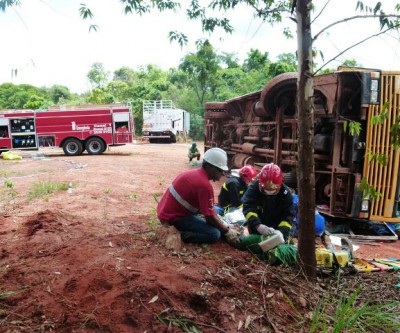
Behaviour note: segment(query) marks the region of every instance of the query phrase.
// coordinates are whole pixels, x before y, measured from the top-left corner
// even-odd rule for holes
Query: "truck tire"
[[[82,142],[79,140],[74,138],[70,138],[65,141],[63,145],[63,150],[65,154],[65,155],[72,156],[78,156],[82,154],[83,148]]]
[[[86,149],[89,155],[98,155],[103,153],[105,149],[105,145],[102,139],[95,137],[91,138],[89,138],[86,143]]]
[[[170,142],[172,143],[176,143],[177,142],[176,135],[172,134],[170,137]]]

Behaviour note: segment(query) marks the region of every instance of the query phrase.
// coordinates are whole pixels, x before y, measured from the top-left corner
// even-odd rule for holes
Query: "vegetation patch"
[[[47,196],[55,192],[62,191],[66,191],[68,188],[68,183],[61,183],[52,181],[48,180],[50,181],[43,181],[45,182],[40,181],[33,184],[28,194],[28,198],[31,200],[37,198],[44,197],[42,196]]]

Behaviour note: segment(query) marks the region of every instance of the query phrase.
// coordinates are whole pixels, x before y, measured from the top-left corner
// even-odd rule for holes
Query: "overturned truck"
[[[361,221],[400,222],[400,178],[399,164],[400,154],[391,143],[390,128],[400,120],[400,71],[394,72],[356,68],[339,68],[337,72],[314,77],[314,147],[316,202],[326,216],[330,216]],[[264,164],[274,162],[282,167],[285,183],[295,189],[297,185],[296,172],[298,148],[298,118],[296,107],[297,73],[284,73],[272,79],[262,90],[222,102],[205,103],[205,149],[217,146],[227,151],[231,167],[238,168],[250,163],[260,170]],[[364,196],[358,185],[365,181],[382,195],[374,200]],[[387,116],[384,123],[373,125],[372,117],[384,114]],[[387,155],[387,164],[378,163],[377,159],[369,159],[372,155],[379,156]],[[360,131],[349,131],[349,124],[361,124]]]

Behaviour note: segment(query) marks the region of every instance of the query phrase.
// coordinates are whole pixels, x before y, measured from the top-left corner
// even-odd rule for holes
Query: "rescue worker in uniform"
[[[189,162],[191,162],[193,158],[197,158],[198,161],[200,158],[200,152],[197,147],[197,143],[195,142],[194,141],[189,149],[188,155],[189,159]]]
[[[220,193],[218,197],[219,206],[223,208],[225,212],[229,212],[242,207],[242,198],[249,184],[257,174],[257,170],[251,165],[246,165],[239,170],[239,176],[233,176],[229,177],[223,185],[221,189]]]
[[[214,209],[214,191],[210,181],[218,181],[228,169],[226,152],[219,148],[210,148],[204,155],[202,167],[184,172],[177,176],[162,197],[157,207],[157,216],[162,223],[168,223],[172,225],[180,231],[182,241],[189,243],[216,243],[223,234],[228,243],[232,245],[239,243],[239,233],[233,229],[225,225],[219,218]],[[200,212],[204,217],[199,217]]]
[[[243,213],[248,223],[248,229],[250,234],[260,234],[266,236],[272,234],[277,230],[281,232],[286,242],[287,241],[295,218],[293,201],[291,191],[283,182],[283,173],[279,166],[272,163],[264,166],[261,171],[258,180],[250,184],[242,199],[243,205]]]

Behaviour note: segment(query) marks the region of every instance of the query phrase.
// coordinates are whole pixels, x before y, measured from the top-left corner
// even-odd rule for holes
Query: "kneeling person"
[[[193,142],[189,150],[188,154],[189,162],[191,162],[193,158],[197,158],[198,162],[200,158],[200,152],[197,146],[196,142]]]
[[[252,183],[248,188],[243,197],[243,213],[248,223],[249,233],[254,234],[269,235],[275,233],[275,230],[279,230],[287,241],[289,236],[295,216],[292,195],[290,189],[283,182],[283,174],[281,169],[276,165],[272,163],[264,166],[260,173],[258,181]]]
[[[223,208],[224,212],[229,212],[242,207],[242,198],[249,184],[257,174],[257,170],[251,165],[246,165],[239,170],[239,177],[234,176],[229,177],[223,185],[221,189],[220,193],[218,197],[219,206]]]
[[[215,181],[219,181],[225,171],[228,171],[226,152],[219,148],[210,148],[204,155],[202,167],[192,170],[186,171],[177,176],[162,197],[157,207],[157,213],[159,220],[163,223],[168,223],[172,225],[180,231],[182,241],[189,243],[214,243],[218,241],[223,233],[226,240],[232,245],[239,242],[239,235],[235,230],[228,227],[220,220],[214,209],[214,192],[209,180]],[[204,218],[200,217],[198,213],[204,214]]]

